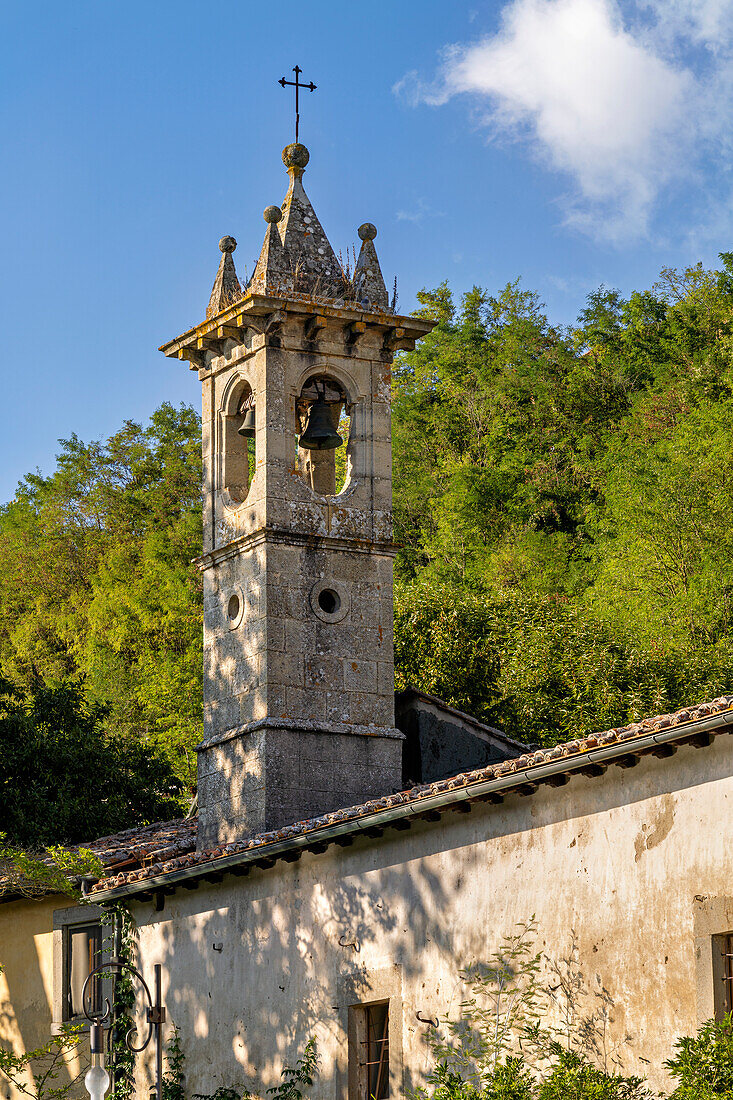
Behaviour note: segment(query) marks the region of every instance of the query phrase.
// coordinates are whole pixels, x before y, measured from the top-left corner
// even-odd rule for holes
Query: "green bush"
[[[559,1044],[553,1043],[551,1052],[555,1062],[549,1073],[540,1083],[537,1092],[537,1100],[651,1100],[651,1094],[642,1078],[606,1072],[594,1066],[575,1051],[563,1049]]]
[[[710,1020],[705,1022],[694,1036],[679,1038],[675,1044],[676,1056],[665,1062],[665,1066],[678,1084],[669,1100],[704,1100],[715,1097],[733,1097],[733,1014],[729,1013],[720,1021]]]

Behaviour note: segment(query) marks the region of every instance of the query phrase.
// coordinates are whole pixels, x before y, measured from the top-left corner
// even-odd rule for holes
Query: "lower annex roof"
[[[196,851],[196,819],[159,824],[98,840],[90,846],[104,862],[107,875],[89,889],[88,897],[97,901],[171,891],[181,882],[199,877],[216,881],[226,873],[247,874],[254,867],[270,867],[279,859],[294,863],[304,851],[323,852],[332,842],[346,847],[359,835],[378,837],[388,828],[405,829],[416,819],[438,820],[442,812],[453,810],[469,812],[471,802],[502,802],[506,793],[533,794],[543,782],[554,787],[565,785],[573,773],[600,777],[609,764],[632,768],[643,754],[664,759],[676,752],[676,741],[703,747],[711,743],[715,734],[733,730],[733,695],[717,699],[516,757],[441,781],[423,785],[247,838],[237,843]]]

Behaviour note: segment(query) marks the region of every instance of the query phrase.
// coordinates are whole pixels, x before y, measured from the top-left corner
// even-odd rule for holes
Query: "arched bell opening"
[[[246,500],[254,476],[256,464],[256,441],[255,437],[256,411],[253,392],[248,383],[243,381],[233,392],[228,403],[228,411],[223,413],[222,486],[234,502],[242,503]]]
[[[296,463],[300,474],[313,491],[322,495],[334,496],[343,492],[350,480],[352,464],[351,446],[352,410],[346,391],[339,381],[326,374],[314,374],[306,380],[296,401]]]

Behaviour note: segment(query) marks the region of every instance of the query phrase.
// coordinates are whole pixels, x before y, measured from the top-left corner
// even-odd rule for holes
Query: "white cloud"
[[[396,220],[401,221],[408,221],[418,224],[423,221],[426,217],[440,217],[444,216],[444,212],[433,209],[424,197],[419,197],[414,204],[409,210],[401,209],[396,212]]]
[[[727,50],[733,38],[733,0],[642,0],[642,6],[652,11],[658,20],[658,30],[662,37],[675,38],[686,38],[696,44],[702,45],[715,52],[722,48]]]
[[[733,0],[640,0],[625,12],[637,21],[625,27],[617,0],[511,0],[504,8],[499,32],[472,44],[447,48],[438,81],[428,86],[413,71],[393,89],[413,103],[422,102],[438,106],[463,93],[471,96],[479,103],[481,120],[494,136],[522,137],[548,166],[571,177],[573,187],[565,197],[565,221],[591,234],[610,238],[639,237],[648,232],[650,216],[660,193],[668,182],[693,178],[696,148],[702,139],[720,139],[731,123],[733,94],[722,57],[703,78],[679,59],[681,50],[670,45],[682,36],[690,46],[705,46],[709,54],[728,54],[733,37]]]

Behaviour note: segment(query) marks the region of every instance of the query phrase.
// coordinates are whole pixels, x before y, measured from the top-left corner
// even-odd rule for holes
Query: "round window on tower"
[[[318,596],[318,603],[321,610],[328,615],[332,615],[338,612],[340,608],[341,602],[339,594],[333,589],[326,588],[321,590]]]
[[[223,604],[225,621],[228,629],[233,630],[237,628],[241,623],[244,616],[245,608],[244,594],[242,589],[238,584],[235,587],[223,593]]]
[[[310,604],[312,612],[322,621],[328,623],[337,623],[344,619],[350,610],[350,603],[348,591],[344,585],[331,579],[322,579],[313,586],[310,593]]]

